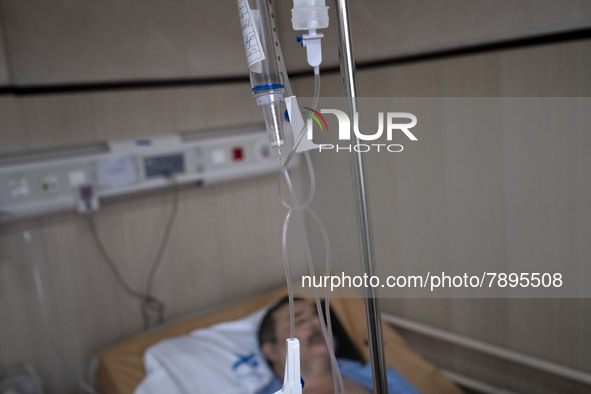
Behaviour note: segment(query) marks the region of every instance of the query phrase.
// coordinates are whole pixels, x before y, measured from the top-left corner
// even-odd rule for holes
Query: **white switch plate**
[[[10,179],[8,185],[10,196],[15,199],[23,198],[30,195],[30,190],[29,183],[26,177],[18,176]]]
[[[50,192],[58,192],[60,189],[59,176],[56,174],[48,174],[42,178],[41,186],[43,191]]]

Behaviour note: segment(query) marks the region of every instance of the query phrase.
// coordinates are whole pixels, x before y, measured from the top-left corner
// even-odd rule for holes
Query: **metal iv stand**
[[[366,314],[374,390],[375,394],[388,394],[388,388],[383,343],[381,317],[375,290],[370,285],[366,290]],[[358,108],[357,101],[355,71],[347,5],[347,0],[335,0],[336,9],[339,46],[340,70],[343,85],[344,95],[347,101],[349,115],[356,113]],[[362,252],[362,260],[365,272],[369,276],[373,275],[373,253],[371,241],[370,222],[365,181],[364,162],[361,152],[355,152],[354,157],[355,172],[357,183],[357,196]],[[354,138],[355,144],[359,144],[359,139],[355,134]]]

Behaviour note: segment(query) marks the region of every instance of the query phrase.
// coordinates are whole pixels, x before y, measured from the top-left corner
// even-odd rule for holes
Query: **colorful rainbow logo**
[[[304,112],[306,113],[313,118],[323,131],[325,127],[328,131],[328,127],[326,122],[323,116],[318,112],[311,108],[307,107],[302,107],[305,109],[312,112]],[[322,122],[324,125],[324,127],[323,127]],[[321,124],[320,120],[322,120]]]

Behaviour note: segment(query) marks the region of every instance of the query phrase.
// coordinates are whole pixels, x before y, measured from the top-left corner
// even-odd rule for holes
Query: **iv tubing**
[[[291,276],[286,248],[287,238],[287,230],[291,218],[291,214],[295,209],[304,237],[304,242],[309,268],[312,275],[314,271],[310,249],[305,229],[302,213],[303,209],[310,214],[321,230],[326,249],[326,255],[327,261],[326,266],[328,275],[330,271],[330,249],[326,232],[318,216],[308,207],[315,193],[315,177],[309,153],[305,153],[306,160],[310,175],[310,188],[308,196],[303,205],[299,205],[287,169],[295,152],[305,133],[302,128],[298,137],[294,139],[293,147],[284,161],[280,146],[277,147],[282,165],[279,186],[279,193],[281,201],[288,210],[284,222],[282,238],[282,247],[284,266],[287,284],[290,313],[290,336],[294,338],[294,316],[293,293],[291,282]],[[270,32],[273,43],[272,47],[278,71],[288,97],[293,95],[284,61],[278,36],[274,24],[274,18],[272,0],[257,0],[257,7],[267,13],[268,21],[271,26]],[[314,289],[316,304],[322,329],[331,358],[331,366],[333,374],[335,393],[337,392],[337,385],[344,394],[344,386],[341,374],[335,357],[331,330],[328,334],[323,315],[317,289]],[[291,195],[293,206],[289,205],[283,197],[281,191],[281,179],[285,179]],[[315,91],[313,108],[317,107],[320,85],[318,66],[314,68],[315,79]],[[327,288],[325,304],[328,328],[331,328],[329,308],[329,292]]]
[[[43,281],[39,263],[34,253],[34,248],[33,239],[29,231],[22,227],[19,222],[19,226],[28,251],[33,273],[36,292],[38,300],[38,305],[40,310],[44,328],[55,358],[57,359],[59,367],[61,389],[63,390],[66,380],[67,363],[65,357],[62,347],[58,346],[58,341],[54,326],[50,322],[49,314]]]
[[[284,222],[283,234],[282,238],[283,244],[283,254],[286,273],[286,277],[290,278],[286,249],[286,237],[287,229],[291,215],[291,212],[296,211],[300,225],[305,235],[305,224],[304,226],[302,211],[307,212],[314,220],[318,226],[322,234],[325,245],[328,262],[330,258],[330,251],[326,232],[319,218],[315,212],[306,207],[298,205],[292,183],[288,172],[286,170],[282,172],[291,195],[294,206],[289,209]],[[315,287],[314,292],[317,310],[320,318],[320,323],[323,334],[327,342],[327,346],[331,360],[331,367],[333,370],[333,378],[336,374],[336,378],[341,393],[344,393],[344,386],[340,372],[337,365],[333,344],[328,338],[332,337],[328,332],[326,324],[324,320],[324,314],[320,302],[318,291]],[[313,277],[315,275],[309,243],[304,235],[304,244],[309,271]],[[293,296],[290,292],[290,302],[293,303]],[[330,264],[327,263],[327,269],[330,273]],[[288,292],[292,288],[288,282]],[[337,387],[335,384],[335,392],[338,392]],[[294,328],[290,327],[291,332],[293,333]],[[286,168],[287,161],[285,161],[284,168]],[[329,315],[327,310],[327,320]],[[290,309],[294,307],[290,306]]]
[[[306,161],[309,169],[310,179],[310,190],[304,204],[299,205],[288,171],[288,167],[295,153],[298,146],[306,133],[303,128],[294,142],[293,146],[285,160],[279,150],[279,154],[282,165],[279,186],[279,191],[281,202],[288,210],[284,221],[282,235],[282,246],[284,266],[285,270],[290,304],[290,335],[294,338],[293,303],[293,296],[291,284],[291,278],[286,247],[287,237],[287,232],[292,212],[296,211],[304,237],[304,246],[310,274],[315,276],[310,248],[305,229],[302,212],[307,212],[313,219],[321,232],[325,246],[326,262],[326,275],[330,275],[330,247],[327,233],[319,217],[309,206],[315,194],[315,176],[309,153],[305,152]],[[330,317],[330,292],[326,288],[325,301],[325,314],[322,310],[318,290],[314,288],[315,300],[321,327],[328,348],[331,362],[335,392],[345,393],[344,384],[336,359],[334,351],[332,331]],[[292,200],[292,206],[287,202],[281,192],[281,180],[286,181]],[[320,85],[319,75],[315,73],[315,92],[313,108],[316,108],[318,102]],[[326,324],[323,317],[326,316]]]
[[[65,387],[67,379],[66,371],[73,369],[69,367],[63,348],[59,343],[58,336],[49,316],[48,303],[46,297],[45,287],[43,283],[43,275],[41,271],[41,266],[38,255],[35,251],[35,243],[30,231],[26,229],[22,223],[18,220],[17,226],[25,242],[29,261],[31,265],[37,298],[46,338],[49,342],[51,351],[57,362],[60,378],[58,384],[60,387],[61,392],[65,392]],[[87,393],[94,394],[98,393],[90,385],[81,378],[79,378],[78,383]]]

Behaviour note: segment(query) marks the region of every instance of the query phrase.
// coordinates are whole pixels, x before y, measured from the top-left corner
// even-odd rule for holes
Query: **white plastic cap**
[[[327,28],[329,24],[328,9],[330,8],[325,5],[325,0],[293,0],[292,17],[292,25],[294,30],[306,30]]]

